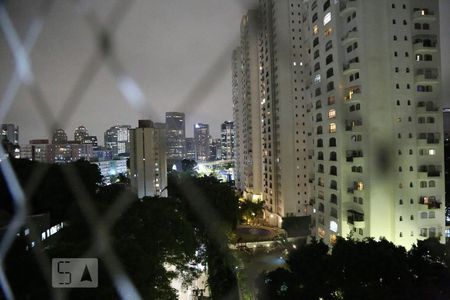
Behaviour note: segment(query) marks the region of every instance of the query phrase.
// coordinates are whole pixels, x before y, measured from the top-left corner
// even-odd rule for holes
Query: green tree
[[[214,299],[234,299],[238,298],[237,284],[234,259],[228,248],[228,243],[230,235],[237,225],[238,213],[238,199],[232,188],[227,183],[222,183],[212,176],[194,177],[189,174],[182,172],[174,172],[168,177],[169,184],[168,189],[169,193],[169,197],[176,199],[180,203],[196,230],[198,238],[205,247],[206,260],[208,265],[208,281],[211,292]]]
[[[290,294],[293,290],[299,299],[446,299],[450,299],[450,275],[448,267],[448,253],[444,245],[433,239],[421,241],[408,252],[402,247],[383,239],[379,241],[369,238],[360,241],[351,239],[338,238],[330,253],[329,248],[321,241],[313,241],[309,244],[291,251],[287,260],[287,270],[278,270],[262,274],[258,282],[260,287],[259,299],[293,299]]]
[[[255,202],[247,199],[245,200],[240,202],[239,205],[239,220],[244,223],[252,223],[258,218],[262,217],[262,213],[264,208],[264,203],[263,201]]]

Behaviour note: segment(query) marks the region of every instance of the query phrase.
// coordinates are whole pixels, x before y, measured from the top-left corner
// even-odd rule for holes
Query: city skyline
[[[54,134],[61,129],[66,133],[68,141],[76,141],[74,136],[79,128],[83,127],[89,131],[89,137],[98,137],[98,145],[105,146],[104,133],[115,126],[126,126],[137,127],[139,121],[137,118],[133,124],[111,124],[98,134],[90,130],[89,127],[84,125],[84,123],[80,123],[76,127],[68,129],[60,128],[52,132],[47,135],[35,136],[30,136],[15,123],[13,122],[2,123],[5,125],[14,125],[19,128],[20,134],[18,140],[18,145],[23,145],[28,144],[31,140],[48,139],[51,141]],[[220,120],[218,124],[218,128],[210,127],[214,132],[218,131],[216,135],[210,135],[214,138],[219,138],[221,135],[221,127],[224,122],[232,122],[232,117],[226,120]],[[201,123],[211,125],[208,123],[199,121],[192,124],[193,125],[186,124],[186,131],[190,128],[192,132],[189,136],[187,133],[185,138],[193,138],[194,134],[193,129],[195,125]],[[29,136],[29,139],[25,140],[24,136],[22,135]],[[160,122],[161,124],[165,124],[164,122]]]
[[[242,15],[250,8],[255,7],[257,1],[223,1],[217,0],[205,2],[199,0],[185,1],[148,1],[138,0],[119,27],[115,42],[118,54],[126,69],[143,90],[146,100],[145,110],[134,112],[119,93],[115,82],[105,66],[101,68],[78,107],[62,129],[70,132],[80,125],[86,126],[92,135],[97,135],[102,144],[102,131],[115,124],[128,124],[135,127],[138,119],[149,118],[157,122],[163,122],[165,111],[182,111],[186,113],[186,136],[193,136],[192,124],[199,122],[211,124],[212,136],[220,136],[220,125],[223,121],[232,119],[231,73],[230,54],[238,39],[238,25]],[[93,49],[92,36],[81,15],[76,14],[72,5],[63,1],[55,4],[32,55],[33,69],[52,111],[56,115],[61,111],[63,104]],[[52,135],[47,131],[26,89],[21,89],[3,123],[16,123],[22,131],[21,142]],[[22,37],[40,1],[29,5],[27,0],[7,2],[8,10]],[[0,90],[3,94],[14,64],[3,35],[0,35],[0,62],[5,68],[0,77]],[[109,1],[97,1],[93,5],[103,21],[113,5]],[[441,1],[443,15],[450,15],[450,2]],[[447,83],[450,79],[450,69],[443,68],[443,78]],[[450,99],[450,86],[445,85],[443,99]],[[450,39],[443,36],[442,47],[449,49]],[[450,28],[450,20],[443,19],[441,29]],[[108,114],[99,119],[97,113],[106,107]],[[450,57],[443,56],[442,65],[450,65]],[[184,108],[187,99],[191,99],[193,104]],[[177,67],[176,74],[166,71]],[[173,47],[174,43],[183,47]],[[165,32],[163,39],[160,32]]]

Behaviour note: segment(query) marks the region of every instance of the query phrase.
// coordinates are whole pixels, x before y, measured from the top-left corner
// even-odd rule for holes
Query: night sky
[[[144,92],[146,103],[139,111],[133,110],[118,91],[114,78],[107,67],[103,66],[88,88],[80,104],[63,127],[67,131],[69,138],[73,138],[73,130],[79,125],[85,125],[91,134],[97,135],[102,142],[104,131],[112,125],[125,124],[136,126],[138,118],[149,118],[155,121],[164,121],[164,112],[169,111],[184,111],[187,116],[187,135],[192,136],[193,122],[210,123],[213,136],[218,136],[220,123],[232,118],[231,81],[231,51],[239,43],[239,28],[241,16],[257,1],[245,0],[135,0],[115,34],[115,50],[126,70],[137,82]],[[54,6],[31,56],[35,77],[55,117],[59,115],[77,78],[85,67],[95,48],[95,37],[79,12],[81,8],[74,5],[75,1],[56,1]],[[20,128],[20,144],[26,144],[31,138],[46,138],[51,136],[38,113],[27,90],[22,87],[5,121],[18,124]],[[441,0],[441,22],[444,100],[450,107],[450,0]],[[22,39],[40,1],[14,0],[8,1],[8,10]],[[2,32],[0,36],[0,91],[2,95],[14,66],[12,56]],[[116,0],[95,0],[93,6],[101,20],[105,19]]]

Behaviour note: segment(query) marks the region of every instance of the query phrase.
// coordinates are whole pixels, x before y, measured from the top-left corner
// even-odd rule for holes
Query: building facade
[[[244,195],[247,199],[251,199],[257,201],[262,199],[262,172],[261,140],[262,136],[260,115],[262,98],[260,96],[260,87],[259,74],[260,72],[258,46],[259,48],[259,34],[261,26],[259,14],[259,10],[251,10],[242,18],[240,29],[241,35],[240,46],[234,50],[232,60],[232,81],[233,111],[235,138],[235,165],[237,173],[235,178],[236,186]]]
[[[52,144],[63,144],[67,143],[68,139],[66,132],[62,129],[58,129],[54,131],[52,138]]]
[[[166,145],[165,128],[156,128],[151,120],[140,120],[138,128],[130,129],[130,136],[131,140],[130,165],[131,183],[139,198],[147,196],[158,196],[167,197],[167,170]]]
[[[209,124],[197,123],[194,126],[194,138],[195,144],[196,160],[200,162],[205,161],[207,161],[209,158],[210,142],[209,144],[210,139],[209,130]]]
[[[89,134],[87,129],[85,126],[81,125],[82,126],[77,127],[74,132],[74,140],[80,143],[82,143],[87,136],[88,138]]]
[[[192,160],[196,160],[195,143],[195,142],[194,138],[186,138],[186,148],[185,159]]]
[[[19,143],[19,127],[14,124],[1,124],[1,141],[8,141],[8,142],[13,144],[14,145],[18,145]]]
[[[221,139],[211,138],[210,137],[209,146],[209,156],[208,160],[211,161],[213,161],[220,160],[222,155],[221,154]]]
[[[167,129],[166,133],[167,139],[167,158],[170,160],[182,160],[185,156],[186,149],[185,124],[185,114],[178,112],[166,112],[165,116]]]
[[[28,159],[33,161],[44,162],[48,162],[49,160],[48,156],[50,144],[48,139],[34,139],[36,140],[31,140],[30,139],[29,144],[21,146],[21,158]]]
[[[119,175],[121,174],[124,176],[128,176],[127,159],[117,159],[115,160],[105,160],[94,162],[93,163],[97,165],[103,178],[103,184],[108,185],[115,183],[118,179]]]
[[[312,234],[332,244],[338,235],[345,236],[351,234],[357,238],[382,236],[399,245],[409,247],[419,239],[438,236],[443,242],[444,220],[444,167],[442,109],[440,89],[439,8],[438,1],[410,0],[406,1],[392,0],[369,1],[355,0],[340,1],[260,0],[259,5],[258,50],[260,111],[262,166],[262,193],[268,211],[267,220],[276,219],[279,226],[282,217],[312,215]],[[242,151],[242,137],[238,138],[236,154]]]
[[[221,137],[220,141],[221,155],[221,159],[225,160],[229,160],[234,159],[234,151],[235,137],[234,122],[232,121],[225,121],[225,122],[221,124]]]
[[[123,156],[129,156],[130,150],[130,135],[129,130],[130,132],[131,126],[129,125],[116,125],[107,130],[104,135],[104,142],[106,148],[111,149],[114,157]]]

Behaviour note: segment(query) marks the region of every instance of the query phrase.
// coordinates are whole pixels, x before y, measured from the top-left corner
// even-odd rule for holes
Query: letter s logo
[[[68,285],[71,284],[71,273],[69,272],[65,272],[61,271],[60,267],[62,263],[63,264],[68,264],[71,262],[69,261],[61,261],[57,263],[57,272],[60,274],[64,274],[68,275],[68,281],[61,282],[58,284],[64,284]]]

